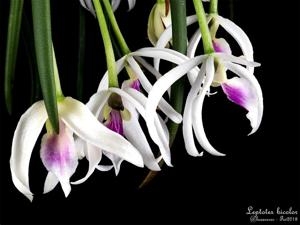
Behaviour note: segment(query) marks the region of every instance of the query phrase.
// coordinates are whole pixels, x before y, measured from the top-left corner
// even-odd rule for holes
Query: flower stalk
[[[113,10],[111,6],[111,4],[109,0],[103,0],[103,3],[107,14],[111,24],[113,30],[117,40],[120,46],[121,50],[124,56],[125,55],[130,53],[130,50],[122,34],[115,17]]]
[[[116,68],[115,59],[113,48],[108,29],[106,22],[105,15],[104,15],[102,7],[99,0],[93,0],[94,5],[99,25],[102,37],[104,44],[106,59],[109,77],[109,87],[119,87]]]
[[[194,5],[198,19],[200,30],[202,36],[204,52],[205,54],[209,54],[214,52],[211,36],[207,23],[206,16],[202,2],[202,1],[197,0],[193,0]],[[214,3],[213,6],[215,5]],[[213,8],[215,7],[210,7]]]
[[[211,0],[210,3],[209,13],[212,14],[218,14],[218,0]]]

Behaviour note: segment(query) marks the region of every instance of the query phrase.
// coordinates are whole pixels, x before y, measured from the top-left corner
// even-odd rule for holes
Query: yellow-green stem
[[[205,54],[209,54],[214,52],[214,50],[210,33],[207,22],[206,17],[206,16],[203,5],[201,0],[193,0],[194,5],[198,19],[200,30],[202,37],[203,46]]]
[[[119,87],[119,83],[118,82],[116,66],[114,53],[112,44],[107,26],[105,17],[103,11],[102,7],[99,0],[93,0],[94,5],[99,25],[104,45],[106,58],[108,72],[109,80],[109,87]]]

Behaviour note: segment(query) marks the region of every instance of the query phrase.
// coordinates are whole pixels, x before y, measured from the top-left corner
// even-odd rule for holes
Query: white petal
[[[158,41],[157,42],[155,47],[158,48],[165,48],[170,41],[171,41],[172,37],[172,27],[170,26],[169,25],[161,35]],[[192,15],[187,17],[187,26],[188,26],[196,22],[197,22],[197,17],[196,15]],[[154,58],[154,67],[157,69],[155,70],[159,70],[160,58]]]
[[[71,182],[71,184],[76,184],[74,185],[80,184],[86,181],[92,174],[96,168],[99,163],[100,163],[102,156],[102,151],[98,148],[90,144],[87,144],[86,152],[85,153],[86,157],[89,162],[89,166],[87,174],[82,178],[81,179],[74,182]]]
[[[190,40],[189,44],[187,48],[187,55],[189,58],[193,58],[195,55],[195,53],[199,44],[201,37],[201,33],[199,28],[194,34]],[[188,78],[191,85],[194,83],[198,75],[198,74],[190,72],[188,72]]]
[[[148,126],[149,133],[152,133],[152,138],[154,142],[158,145],[163,158],[168,166],[172,166],[170,160],[171,160],[170,155],[170,151],[168,143],[169,143],[169,137],[167,133],[166,134],[165,129],[159,119],[159,118],[156,113],[152,116],[154,116],[154,126],[153,126],[149,128]],[[127,89],[126,91],[131,94],[136,101],[138,101],[141,106],[144,107],[147,101],[147,99],[142,93],[137,91],[133,89]],[[144,108],[141,114],[142,117],[146,120],[145,117],[145,113]],[[160,145],[158,144],[156,143],[160,143]]]
[[[252,67],[256,67],[260,66],[260,63],[255,62],[251,61],[248,60],[243,58],[244,57],[238,57],[224,53],[223,53],[217,52],[219,53],[215,53],[214,52],[215,56],[222,58],[225,62],[226,61],[237,63],[243,65],[251,66]]]
[[[142,156],[145,164],[150,170],[160,171],[160,168],[151,150],[151,148],[143,131],[138,121],[138,117],[131,115],[131,117],[130,121],[125,121],[123,122],[124,134],[127,139],[138,149]],[[125,106],[125,103],[124,105],[127,109],[129,108]],[[132,112],[132,110],[129,111]]]
[[[250,71],[239,65],[231,63],[224,63],[225,66],[234,73],[235,73],[242,78],[243,78],[249,82],[249,85],[247,85],[250,89],[252,93],[254,96],[254,100],[251,100],[253,101],[247,103],[247,107],[249,111],[250,112],[247,114],[247,118],[251,121],[252,130],[249,135],[254,133],[255,132],[256,132],[260,125],[262,119],[264,106],[263,105],[263,97],[261,88],[257,80],[253,74]]]
[[[253,61],[253,48],[251,43],[248,37],[244,31],[241,28],[231,21],[220,16],[217,16],[217,19],[221,26],[236,40],[240,47],[244,55],[248,61]],[[252,73],[254,72],[254,68],[251,66],[247,66],[248,70]]]
[[[194,101],[194,105],[192,113],[194,131],[196,136],[199,143],[203,148],[205,150],[208,152],[213,155],[220,156],[225,156],[212,147],[208,140],[204,131],[202,117],[202,108],[205,95],[209,88],[213,80],[214,74],[214,61],[213,56],[211,56],[207,59],[206,66],[206,77],[204,81],[203,87],[200,92],[198,96]]]
[[[107,102],[108,99],[110,95],[110,94],[107,90],[105,91],[98,92],[91,96],[91,97],[86,105],[95,117],[98,118],[99,114],[100,114],[102,109]]]
[[[169,151],[168,144],[163,143],[157,135],[157,128],[159,121],[157,118],[156,109],[160,100],[167,89],[175,82],[183,76],[190,70],[199,64],[206,57],[196,57],[174,68],[158,80],[154,85],[152,89],[149,93],[148,100],[146,104],[146,115],[145,119],[148,127],[150,136],[159,147],[162,151],[161,152],[164,158],[163,152],[167,154],[165,156],[166,158]],[[163,130],[159,132],[163,132]]]
[[[47,115],[43,101],[39,101],[32,105],[22,116],[19,121],[13,137],[12,150],[10,161],[10,166],[12,177],[13,182],[16,188],[22,193],[30,200],[32,201],[33,195],[30,190],[29,183],[28,172],[29,174],[29,164],[31,156],[32,151],[47,118]]]
[[[118,8],[120,4],[120,0],[112,0],[112,3],[111,1],[113,11],[114,11]]]
[[[114,154],[112,154],[108,152],[105,152],[104,150],[103,154],[111,160],[113,164],[113,166],[115,170],[115,175],[117,176],[119,174],[120,170],[121,163],[123,162],[123,159],[119,157]],[[100,170],[104,167],[103,166],[101,167],[98,166],[97,169]]]
[[[87,10],[89,11],[96,17],[95,11],[92,3],[92,0],[80,0],[81,5]]]
[[[193,156],[200,156],[202,152],[201,151],[200,155],[195,145],[192,123],[192,115],[193,105],[194,101],[197,96],[198,93],[201,88],[201,85],[204,79],[204,77],[206,70],[206,64],[203,64],[197,77],[194,83],[193,84],[191,89],[188,94],[185,105],[183,117],[183,136],[185,144],[185,147],[188,153],[189,154]]]
[[[76,138],[75,141],[75,147],[77,152],[78,158],[79,159],[81,160],[82,159],[85,157],[85,152],[84,148],[86,148],[86,142],[79,138]]]
[[[53,190],[59,182],[59,181],[55,175],[51,172],[48,172],[44,185],[44,189],[43,193],[45,194]]]
[[[136,74],[144,89],[148,92],[152,89],[152,86],[143,72],[136,62],[132,57],[128,57],[128,62],[130,65],[132,69]],[[175,110],[162,98],[163,99],[160,100],[159,107],[170,119],[176,123],[180,123],[182,120],[182,116]]]
[[[159,79],[162,75],[159,71],[157,71],[154,67],[141,57],[137,56],[136,56],[133,58],[137,60],[135,61],[137,61],[146,69],[153,75],[157,78],[155,79]]]
[[[106,72],[103,76],[100,82],[98,87],[97,92],[99,92],[107,90],[109,82],[108,81],[108,71],[106,71]],[[126,55],[124,56],[117,61],[116,60],[116,65],[117,75],[119,75],[119,74],[125,66],[126,60],[127,55],[126,57]]]
[[[131,11],[134,7],[136,3],[136,0],[128,0],[128,3],[129,7],[128,11]]]
[[[122,158],[135,165],[143,168],[143,161],[141,156],[137,150],[126,140],[120,135],[112,131],[99,122],[92,114],[86,106],[80,102],[72,98],[68,97],[58,104],[59,112],[61,118],[68,127],[81,138],[99,148],[117,155]]]
[[[105,172],[110,170],[115,167],[112,165],[97,165],[96,168],[97,169],[100,171]]]

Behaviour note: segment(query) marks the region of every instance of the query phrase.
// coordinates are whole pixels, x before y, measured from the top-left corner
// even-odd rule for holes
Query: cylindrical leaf
[[[52,50],[51,24],[50,7],[50,0],[32,0],[32,4],[33,26],[34,34],[35,48],[37,60],[38,69],[40,80],[42,92],[46,108],[50,122],[55,132],[58,133],[59,129],[58,115],[56,93],[54,75],[53,61]]]
[[[9,113],[11,113],[12,109],[12,93],[14,77],[16,60],[18,48],[21,23],[22,14],[23,8],[23,0],[11,0],[10,7],[8,26],[7,39],[6,56],[5,67],[5,78],[4,85],[6,106]]]

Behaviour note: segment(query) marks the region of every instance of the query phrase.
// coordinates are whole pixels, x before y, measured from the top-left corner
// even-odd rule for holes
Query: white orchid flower
[[[44,191],[47,192],[53,189],[59,181],[66,197],[69,194],[71,189],[69,179],[75,171],[78,163],[78,156],[75,147],[72,132],[85,141],[106,151],[116,155],[139,167],[143,167],[143,161],[139,152],[126,140],[123,137],[107,128],[97,121],[97,120],[85,105],[71,97],[67,97],[58,101],[58,110],[60,121],[60,134],[54,134],[48,126],[48,132],[44,136],[42,140],[41,153],[41,158],[44,165],[49,172],[45,182]],[[11,173],[13,182],[16,188],[29,199],[33,200],[33,194],[30,190],[29,183],[29,163],[33,149],[38,138],[48,117],[46,111],[45,106],[43,101],[38,101],[29,108],[22,116],[19,121],[13,137],[12,150],[10,162]]]
[[[158,103],[165,92],[169,89],[171,85],[187,73],[198,73],[187,98],[183,116],[183,134],[187,151],[190,155],[197,156],[201,155],[195,146],[193,134],[193,129],[200,145],[208,152],[214,155],[223,155],[211,146],[205,134],[202,121],[202,106],[204,98],[215,78],[215,74],[214,61],[222,61],[224,67],[239,76],[222,82],[222,88],[230,100],[243,107],[248,111],[247,117],[250,121],[252,129],[251,134],[257,130],[261,122],[263,111],[263,99],[260,86],[254,75],[248,70],[238,64],[249,66],[258,66],[258,63],[250,62],[243,58],[237,57],[223,53],[214,53],[207,55],[198,56],[191,59],[179,53],[169,49],[140,49],[135,54],[143,57],[145,50],[149,56],[151,51],[151,56],[163,59],[168,58],[179,65],[162,76],[154,85],[149,94],[146,106],[146,121],[149,128],[153,127],[154,122],[153,113],[156,109]],[[202,64],[200,70],[196,67]]]
[[[225,29],[235,40],[238,44],[242,52],[243,56],[249,61],[253,61],[253,48],[251,42],[248,37],[246,33],[238,26],[234,23],[228,19],[222,17],[222,16],[214,14],[207,15],[207,20],[208,24],[212,19],[217,28],[218,24]],[[170,25],[161,35],[157,42],[155,47],[159,48],[163,48],[167,46],[169,42],[172,38],[172,29]],[[190,42],[190,46],[194,46],[187,51],[187,55],[190,59],[194,57],[196,51],[196,47],[195,43],[199,43],[201,39],[201,34],[199,28],[191,38]],[[192,15],[187,17],[187,26],[196,23],[198,20],[196,15]],[[160,61],[157,57],[154,61],[154,67],[159,71],[159,61]],[[196,78],[196,75],[193,76],[189,73],[189,79],[192,84]],[[250,73],[254,72],[254,66],[246,66]]]
[[[96,15],[92,0],[79,0],[81,5],[87,10],[90,12],[96,17]],[[113,11],[116,11],[118,8],[120,4],[121,0],[112,0],[111,4],[112,6]],[[128,0],[128,4],[129,8],[128,11],[131,11],[134,7],[136,3],[136,0]]]
[[[118,74],[125,68],[130,75],[131,79],[127,81],[123,82],[122,89],[118,88],[108,88],[108,72],[105,73],[100,83],[96,94],[92,96],[87,104],[88,107],[91,111],[100,121],[104,123],[112,130],[126,137],[140,152],[143,158],[145,165],[151,170],[161,170],[157,163],[160,159],[155,159],[145,135],[138,121],[140,115],[145,119],[145,106],[147,99],[140,91],[140,85],[147,93],[152,89],[152,85],[136,61],[135,58],[148,70],[157,77],[161,76],[153,67],[142,58],[137,56],[133,57],[131,54],[123,57],[116,62],[117,74]],[[167,165],[171,166],[171,159],[169,145],[169,134],[166,125],[160,116],[155,113],[155,123],[154,130],[150,133],[156,133],[156,137],[152,140],[156,143],[164,143],[160,148],[162,157]],[[180,123],[182,120],[182,116],[178,113],[163,99],[159,103],[159,109],[169,118],[176,123]],[[85,177],[73,183],[78,184],[86,180],[92,173],[96,169],[104,170],[102,166],[97,165],[101,162],[101,156],[100,154],[95,158],[94,156],[93,161],[89,161],[89,170]],[[105,151],[102,152],[113,162],[116,174],[118,174],[122,160],[118,157]],[[112,103],[108,104],[111,94],[115,94],[114,98],[118,98],[116,95],[121,97],[122,109],[117,110],[110,106]],[[83,146],[90,155],[93,148],[88,144]]]

